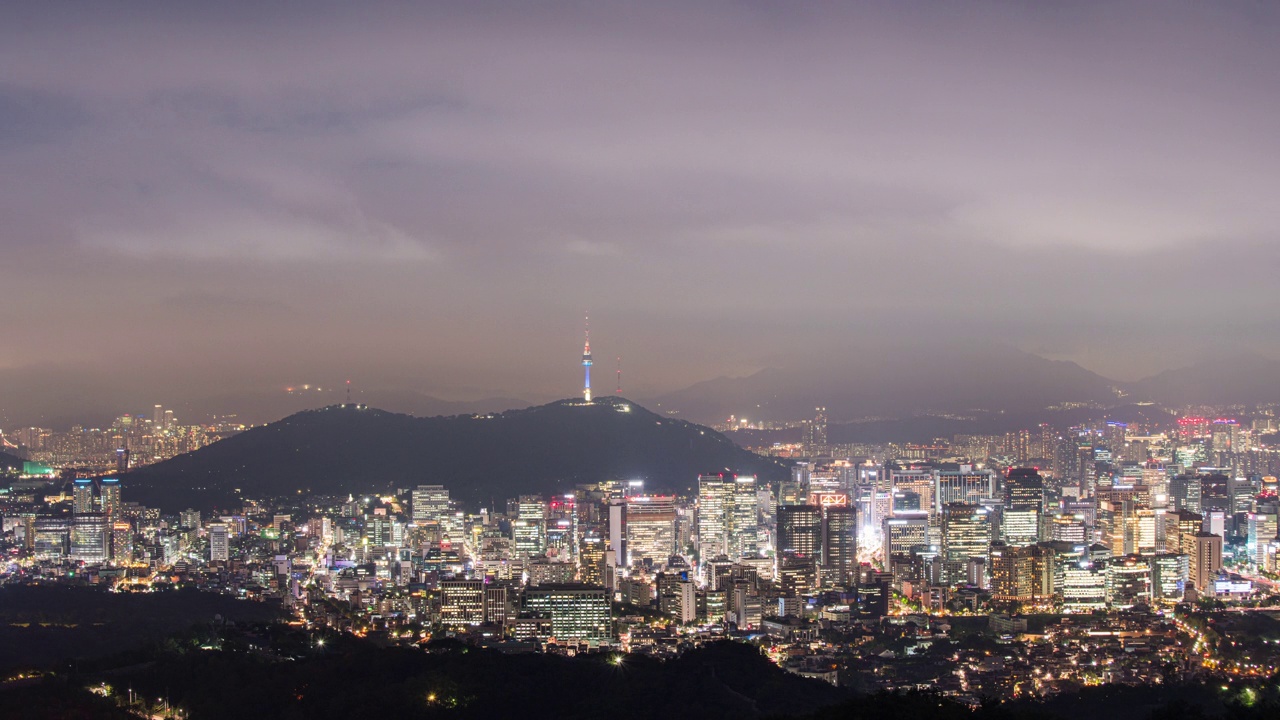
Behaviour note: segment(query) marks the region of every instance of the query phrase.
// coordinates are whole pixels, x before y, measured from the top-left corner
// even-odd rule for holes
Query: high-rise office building
[[[1196,590],[1203,595],[1212,594],[1214,582],[1222,565],[1222,554],[1223,540],[1221,536],[1204,532],[1200,532],[1195,535],[1192,543],[1193,551],[1189,559],[1189,580],[1194,583]]]
[[[734,476],[733,481],[733,500],[729,518],[730,519],[728,545],[730,557],[735,558],[759,557],[760,551],[758,516],[758,501],[756,480],[755,476]]]
[[[728,555],[729,515],[734,502],[732,477],[721,475],[700,475],[698,479],[697,527],[699,554],[703,562],[721,555]]]
[[[939,512],[943,506],[952,503],[972,504],[977,505],[996,497],[996,475],[993,471],[975,468],[968,464],[957,467],[937,469],[933,471],[935,485],[932,512]]]
[[[822,509],[815,505],[779,506],[777,513],[777,557],[796,556],[812,558],[815,564],[821,552],[822,544]]]
[[[1175,510],[1186,511],[1194,513],[1200,513],[1202,509],[1201,480],[1199,476],[1194,474],[1179,474],[1170,479],[1168,489],[1168,497],[1170,502]]]
[[[448,489],[440,485],[418,485],[411,493],[411,517],[414,523],[421,525],[429,523],[442,524],[450,511],[450,497]]]
[[[883,527],[884,549],[886,559],[895,554],[910,553],[914,547],[929,548],[933,543],[927,512],[919,511],[911,514],[902,513],[884,520]]]
[[[1085,543],[1089,537],[1089,529],[1083,517],[1079,515],[1064,515],[1054,516],[1049,524],[1050,534],[1050,540],[1054,542],[1065,542],[1077,544]]]
[[[1061,580],[1060,593],[1062,597],[1062,607],[1065,612],[1088,612],[1105,609],[1107,605],[1107,573],[1104,565],[1092,563],[1085,559],[1065,565],[1061,572]]]
[[[934,471],[930,468],[908,467],[909,468],[889,467],[886,472],[890,488],[890,498],[899,493],[912,493],[919,497],[920,509],[928,512],[931,519],[936,517],[938,510],[935,494],[937,489]]]
[[[69,552],[71,520],[65,517],[36,517],[32,525],[32,549],[34,558],[38,560],[63,560]]]
[[[365,520],[365,534],[364,539],[371,552],[381,554],[383,549],[393,544],[392,533],[392,527],[393,521],[385,515],[377,514],[367,516]]]
[[[200,529],[203,516],[199,510],[189,508],[179,513],[179,527],[184,529],[191,530]]]
[[[1182,602],[1189,577],[1189,555],[1174,553],[1161,553],[1150,558],[1152,570],[1152,592],[1154,600],[1168,604]]]
[[[221,523],[215,523],[208,526],[208,535],[210,562],[228,562],[230,554],[230,531],[228,525]]]
[[[1150,604],[1153,598],[1152,587],[1152,570],[1147,558],[1135,555],[1113,558],[1106,564],[1106,577],[1107,599],[1110,606],[1117,609],[1125,609],[1142,604]]]
[[[132,562],[134,558],[133,535],[132,526],[129,522],[117,521],[112,524],[111,531],[111,559],[117,564],[127,564]]]
[[[1031,602],[1037,597],[1039,585],[1036,581],[1035,547],[1028,545],[1012,545],[999,542],[993,544],[990,551],[990,561],[989,566],[993,599],[1018,602]]]
[[[1005,483],[1005,498],[1002,516],[1002,537],[1009,545],[1028,545],[1041,541],[1041,520],[1045,503],[1045,492],[1043,480],[1037,469],[1028,468],[1016,468],[1009,471]]]
[[[755,476],[719,475],[700,475],[697,514],[699,555],[703,562],[720,555],[727,555],[732,558],[759,557],[760,551],[757,486]]]
[[[583,583],[596,586],[604,586],[604,568],[606,553],[606,541],[603,533],[595,529],[590,529],[583,533],[579,543],[578,559],[579,563],[579,577]]]
[[[975,505],[955,503],[944,506],[942,516],[942,553],[944,561],[944,582],[952,585],[969,581],[969,561],[976,558],[985,564],[993,538],[991,512],[987,507]]]
[[[486,598],[485,585],[483,580],[452,579],[440,581],[440,614],[441,622],[446,625],[476,625],[485,622]]]
[[[1266,554],[1268,545],[1276,538],[1280,505],[1274,496],[1265,496],[1254,501],[1253,506],[1246,516],[1246,538],[1247,550],[1253,563],[1260,567],[1264,567],[1266,563]]]
[[[607,591],[602,588],[578,584],[544,585],[526,589],[523,598],[523,610],[536,614],[543,614],[551,618],[554,637],[558,640],[609,640],[613,635],[610,603]]]
[[[675,496],[638,495],[626,498],[626,552],[625,565],[632,566],[644,564],[662,567],[676,551],[675,534],[676,517]]]
[[[697,615],[696,589],[694,583],[688,578],[687,573],[664,573],[658,577],[658,589],[659,611],[673,618],[678,624],[687,624],[693,622]]]
[[[506,624],[509,613],[509,601],[508,588],[499,585],[495,586],[491,585],[485,587],[484,596],[484,622],[500,625]]]
[[[92,479],[88,478],[76,478],[73,483],[73,513],[77,515],[91,513],[95,512],[94,484]]]
[[[828,504],[823,507],[823,527],[821,573],[824,586],[849,587],[856,584],[859,567],[857,552],[857,508],[851,504],[840,505]]]
[[[96,513],[77,514],[73,519],[70,534],[70,559],[86,562],[104,562],[110,558],[110,542],[111,530],[107,515]]]
[[[1190,556],[1194,553],[1195,536],[1203,530],[1203,516],[1187,510],[1175,510],[1166,513],[1164,518],[1165,524],[1165,542],[1164,549],[1168,552],[1184,554]]]
[[[546,530],[547,508],[541,497],[525,495],[519,497],[517,505],[517,517],[512,521],[513,543],[516,554],[520,557],[527,557],[541,555],[546,551]]]
[[[100,510],[112,520],[119,518],[121,507],[121,486],[119,478],[103,478],[100,482]]]

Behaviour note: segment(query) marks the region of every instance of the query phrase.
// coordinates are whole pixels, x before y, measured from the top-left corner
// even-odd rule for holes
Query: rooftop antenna
[[[620,355],[617,359],[616,380],[616,386],[615,395],[621,395],[621,379],[622,375],[621,366],[621,360]]]
[[[349,378],[346,382],[346,404],[349,405],[351,404],[351,381]]]

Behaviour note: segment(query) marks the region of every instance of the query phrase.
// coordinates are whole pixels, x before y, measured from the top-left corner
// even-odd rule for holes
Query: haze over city
[[[627,394],[652,398],[713,377],[746,375],[766,367],[839,366],[855,355],[927,343],[997,344],[1079,364],[1114,380],[1133,380],[1228,352],[1279,353],[1273,276],[1278,265],[1277,136],[1280,10],[1267,3],[892,3],[773,5],[752,2],[658,3],[307,4],[181,3],[6,5],[0,16],[0,281],[5,303],[0,375],[9,423],[118,410],[122,400],[173,403],[212,395],[272,391],[301,382],[423,392],[450,399],[509,397],[535,401],[572,395],[583,313],[590,311],[602,375],[622,356]]]

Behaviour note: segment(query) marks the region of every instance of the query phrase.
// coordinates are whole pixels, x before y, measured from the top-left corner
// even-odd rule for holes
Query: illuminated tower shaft
[[[585,342],[582,363],[584,367],[584,387],[583,394],[585,402],[592,402],[590,376],[592,360],[589,338],[589,325],[585,332]]]

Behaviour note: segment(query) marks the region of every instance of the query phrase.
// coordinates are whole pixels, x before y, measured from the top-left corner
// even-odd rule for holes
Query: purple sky
[[[1005,343],[1129,380],[1228,349],[1280,354],[1280,245],[1280,11],[1274,3],[760,3],[275,3],[7,3],[0,18],[0,376],[50,366],[108,376],[124,386],[155,388],[158,397],[356,377],[367,386],[414,388],[446,397],[570,395],[576,382],[582,313],[589,308],[599,364],[622,354],[630,392],[648,396],[710,378],[906,337],[959,337]]]

